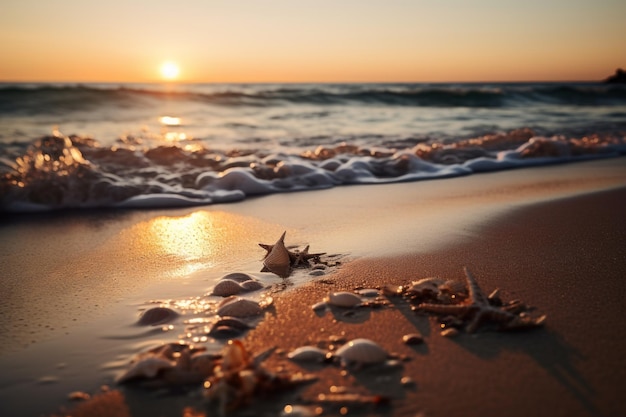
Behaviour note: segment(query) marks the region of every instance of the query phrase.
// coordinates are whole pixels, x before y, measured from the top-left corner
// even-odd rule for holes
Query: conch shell
[[[291,271],[291,260],[287,249],[284,243],[286,232],[283,233],[277,242],[273,246],[263,261],[264,267],[262,271],[269,271],[283,278],[288,277]]]

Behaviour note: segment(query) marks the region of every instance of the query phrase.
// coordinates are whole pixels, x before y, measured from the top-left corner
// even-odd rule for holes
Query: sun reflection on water
[[[191,138],[186,132],[178,130],[169,130],[172,128],[178,128],[182,127],[182,120],[180,117],[172,116],[159,116],[159,122],[162,126],[161,133],[164,139],[169,142],[173,142],[184,141]]]
[[[180,126],[181,124],[181,118],[172,116],[160,116],[159,121],[162,125],[169,126]]]

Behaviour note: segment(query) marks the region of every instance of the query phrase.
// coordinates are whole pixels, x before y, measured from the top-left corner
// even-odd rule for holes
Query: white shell
[[[387,358],[388,354],[384,349],[374,342],[368,339],[359,338],[361,339],[355,339],[345,344],[335,352],[335,356],[341,358],[342,362],[346,363],[367,364],[371,364],[384,362]]]
[[[240,286],[243,290],[248,291],[255,291],[264,288],[264,285],[260,282],[256,280],[248,280],[241,283],[240,282]]]
[[[237,294],[244,290],[241,285],[237,282],[231,279],[223,279],[218,281],[213,290],[211,295],[218,296],[223,296],[225,297]]]
[[[429,294],[435,294],[439,293],[439,286],[444,284],[445,281],[439,278],[433,277],[424,278],[417,281],[413,281],[411,285],[406,291],[410,294],[418,295]]]
[[[261,306],[255,301],[242,298],[238,297],[234,297],[233,299],[225,299],[229,301],[221,304],[216,313],[221,316],[231,316],[240,318],[252,316],[260,314],[262,310]]]
[[[361,302],[361,298],[357,295],[353,293],[349,292],[335,292],[329,294],[329,304],[340,307],[353,307],[359,305]]]
[[[240,283],[251,280],[255,280],[255,277],[249,274],[241,272],[233,272],[235,273],[230,273],[225,275],[220,278],[220,280],[225,280],[227,279],[235,281],[239,283]]]
[[[327,352],[319,348],[312,346],[303,346],[294,350],[287,355],[288,359],[298,362],[322,362],[325,360]]]
[[[149,355],[136,362],[124,373],[117,379],[117,383],[122,383],[132,379],[141,378],[152,378],[156,377],[159,371],[173,368],[174,364],[170,361],[155,355]]]

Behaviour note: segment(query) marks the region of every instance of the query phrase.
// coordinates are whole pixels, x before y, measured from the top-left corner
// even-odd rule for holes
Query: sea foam
[[[191,206],[241,201],[249,196],[311,190],[358,184],[378,184],[454,177],[474,173],[623,155],[626,151],[626,138],[612,135],[597,135],[580,138],[536,136],[529,128],[445,144],[440,142],[421,143],[410,148],[369,148],[346,144],[289,154],[285,153],[247,152],[244,156],[196,146],[191,150],[177,145],[144,147],[119,143],[112,147],[104,146],[93,139],[76,136],[64,136],[58,131],[37,141],[13,159],[5,157],[0,162],[2,177],[0,202],[2,211],[21,212],[84,208],[139,208]]]

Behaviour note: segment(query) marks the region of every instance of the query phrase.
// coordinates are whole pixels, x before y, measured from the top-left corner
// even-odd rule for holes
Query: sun
[[[178,78],[180,72],[180,68],[176,63],[171,61],[167,61],[162,64],[160,68],[160,72],[162,77],[167,80],[174,80]]]

